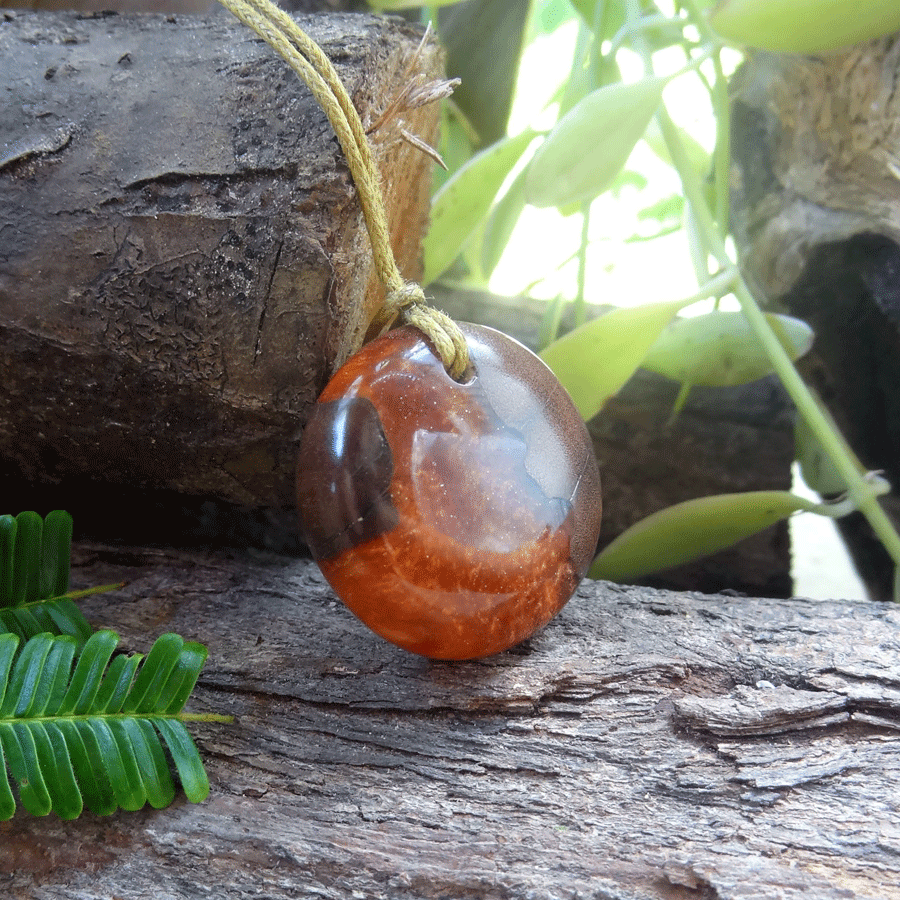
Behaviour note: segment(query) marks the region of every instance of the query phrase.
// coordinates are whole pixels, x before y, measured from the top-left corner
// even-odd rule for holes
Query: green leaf
[[[0,821],[5,821],[9,819],[14,815],[16,806],[14,797],[7,776],[0,779]],[[0,740],[0,771],[6,772],[7,768],[7,762],[3,750],[2,740]]]
[[[153,711],[172,715],[179,713],[193,690],[208,654],[206,647],[196,642],[186,642],[182,649],[166,683],[160,691]]]
[[[764,377],[773,371],[767,355],[743,313],[717,310],[704,315],[676,319],[663,332],[649,350],[642,364],[643,368],[690,385],[720,387],[739,385]],[[810,350],[813,338],[812,329],[804,322],[790,316],[767,314],[766,318],[793,361]]]
[[[473,143],[477,137],[461,112],[451,101],[442,105],[441,112],[439,154],[447,168],[434,166],[432,176],[432,193],[436,194],[441,187],[473,156]]]
[[[596,38],[601,41],[610,40],[624,24],[626,16],[624,0],[571,0],[573,6],[589,27],[597,30]]]
[[[40,766],[45,777],[52,808],[61,819],[68,820],[77,818],[83,810],[83,802],[63,733],[54,722],[33,723],[32,731],[35,736]]]
[[[89,767],[86,779],[84,773],[79,773],[79,781],[84,792],[84,802],[91,811],[98,815],[109,815],[116,811],[118,806],[111,779],[116,760],[111,761],[104,755],[98,735],[98,729],[86,718],[73,719],[60,719],[59,724],[64,730],[74,729],[85,750],[85,758]],[[73,740],[70,736],[70,749],[73,745]]]
[[[489,277],[497,266],[508,244],[517,223],[525,206],[524,188],[526,171],[522,170],[499,201],[494,205],[486,224],[482,248],[481,267],[484,274]]]
[[[66,634],[75,638],[80,647],[93,634],[93,629],[85,618],[80,609],[74,602],[66,597],[55,599],[50,599],[43,601],[34,609],[39,620],[40,630],[60,634]],[[19,610],[10,610],[11,615],[15,615]],[[26,637],[34,636],[33,632]]]
[[[710,171],[712,164],[711,154],[686,130],[678,126],[673,126],[679,137],[687,159],[693,171],[704,177]],[[659,159],[676,168],[663,135],[656,121],[652,119],[642,138]]]
[[[848,489],[847,479],[836,468],[831,457],[814,433],[803,416],[797,415],[795,422],[795,457],[799,465],[801,476],[808,487],[824,496],[843,495]],[[846,457],[851,461],[860,475],[865,476],[866,469],[842,435],[828,410],[818,395],[812,394],[821,412],[831,426],[834,436],[840,444]]]
[[[187,797],[196,802],[209,794],[209,782],[194,743],[178,716],[206,658],[206,648],[172,634],[161,636],[146,657],[113,655],[118,639],[112,632],[100,631],[90,637],[76,658],[75,638],[41,634],[22,644],[14,634],[0,634],[0,757],[4,762],[0,784],[0,818],[10,818],[16,809],[8,778],[15,783],[22,806],[36,816],[54,812],[63,819],[77,818],[84,806],[101,815],[119,808],[136,811],[148,803],[160,809],[174,798],[174,786],[164,751],[167,746]]]
[[[173,759],[186,796],[192,802],[199,803],[208,796],[210,787],[207,775],[203,767],[195,745],[183,723],[176,719],[155,717],[150,720],[165,740]]]
[[[148,801],[155,809],[163,808],[171,803],[174,798],[175,790],[164,752],[150,721],[143,719],[131,719],[127,718],[120,721],[120,726],[127,735],[133,747],[140,771],[144,773],[144,781]]]
[[[588,573],[591,578],[630,583],[656,572],[692,561],[726,548],[786,518],[796,511],[817,511],[817,505],[786,491],[761,491],[711,496],[679,503],[646,517],[617,537],[595,559]]]
[[[40,682],[38,683],[32,703],[25,715],[30,717],[43,715],[48,709],[55,711],[66,694],[76,648],[76,641],[69,636],[60,636],[56,638],[50,638],[50,648],[45,661]]]
[[[142,654],[119,654],[111,661],[96,696],[94,709],[109,714],[115,714],[119,713],[126,699],[138,667],[143,658]]]
[[[538,207],[563,207],[592,200],[609,188],[625,165],[634,147],[645,131],[660,103],[666,79],[648,77],[632,83],[615,83],[598,88],[582,100],[560,120],[537,150],[527,169],[526,200]]]
[[[683,300],[628,308],[617,308],[577,328],[552,343],[538,355],[556,374],[585,420],[592,418],[605,404],[609,398],[616,394],[642,363],[649,349],[671,320],[684,305]]]
[[[16,532],[15,551],[12,561],[12,594],[8,605],[19,605],[40,600],[40,578],[43,520],[36,512],[25,511],[16,516]]]
[[[563,314],[568,304],[567,300],[560,295],[558,295],[547,302],[542,317],[539,333],[539,347],[546,348],[558,338]]]
[[[58,706],[57,713],[64,715],[85,715],[90,709],[95,708],[95,702],[104,674],[118,643],[118,636],[112,631],[105,630],[95,633],[82,650],[69,683],[68,689]]]
[[[8,515],[0,516],[0,630],[15,634],[26,640],[43,632],[72,635],[82,645],[93,630],[78,608],[66,594],[69,580],[72,519],[66,511],[56,510],[43,519],[35,512],[24,512],[15,517]]]
[[[4,708],[9,676],[16,654],[20,641],[19,637],[15,635],[7,633],[6,634],[0,633],[0,716]]]
[[[144,661],[140,671],[121,707],[122,711],[126,713],[138,711],[142,712],[155,711],[155,701],[175,666],[184,644],[183,640],[178,634],[169,633],[158,638]]]
[[[117,807],[109,778],[103,767],[104,762],[95,736],[86,724],[70,719],[60,718],[54,723],[62,735],[66,743],[76,780],[79,786],[83,805],[97,815],[108,815],[114,812]],[[84,725],[84,735],[79,728],[79,724]]]
[[[30,604],[12,608],[0,608],[0,630],[15,634],[25,640],[44,632],[59,634],[67,634],[75,638],[79,645],[83,645],[93,630],[75,603],[66,598],[39,601]]]
[[[530,130],[516,136],[499,141],[474,156],[442,186],[433,199],[431,213],[431,225],[423,243],[424,272],[423,283],[428,285],[445,271],[457,257],[469,237],[487,215],[501,186],[535,136]]]
[[[70,554],[73,526],[71,514],[62,510],[54,510],[46,516],[43,523],[40,588],[40,598],[58,597],[66,593],[69,585],[70,561]]]
[[[900,5],[894,0],[862,0],[849,4],[844,0],[724,0],[709,17],[710,24],[723,38],[733,43],[782,53],[817,54],[888,35],[900,30]]]
[[[14,557],[17,526],[15,517],[7,514],[0,516],[0,607],[10,605],[14,602],[13,595],[13,566],[12,561]]]
[[[0,707],[0,718],[19,717],[29,711],[42,675],[47,657],[50,652],[52,640],[51,635],[39,635],[24,644],[19,652],[19,656],[11,672],[2,707]]]
[[[637,214],[638,221],[655,221],[663,225],[668,225],[676,222],[680,224],[686,203],[682,194],[672,194],[639,210]]]
[[[21,802],[28,812],[37,816],[47,815],[52,807],[52,801],[39,765],[37,748],[34,736],[30,729],[18,722],[10,723],[0,720],[0,743],[8,763],[10,773],[17,786]]]

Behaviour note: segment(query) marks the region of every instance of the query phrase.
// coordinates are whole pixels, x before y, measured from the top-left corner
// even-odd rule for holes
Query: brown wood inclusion
[[[601,505],[599,476],[589,436],[569,397],[550,370],[524,346],[491,328],[462,324],[474,373],[464,384],[453,381],[420,331],[405,326],[368,344],[336,373],[322,394],[303,436],[298,467],[298,503],[308,544],[323,573],[343,602],[375,632],[407,650],[433,658],[460,659],[486,656],[514,646],[545,625],[566,604],[593,557],[600,527]]]

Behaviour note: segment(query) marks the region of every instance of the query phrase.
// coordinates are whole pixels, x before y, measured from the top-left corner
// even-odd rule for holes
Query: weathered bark
[[[281,59],[232,17],[98,16],[6,12],[0,26],[0,133],[11,140],[0,160],[0,455],[27,481],[87,478],[97,482],[179,490],[262,507],[290,505],[297,433],[327,374],[356,348],[381,296],[357,199],[334,134],[311,95]],[[333,58],[364,120],[373,121],[401,87],[421,34],[394,21],[355,15],[304,18],[303,23]],[[429,159],[400,138],[396,120],[373,135],[400,268],[414,277],[430,192]],[[434,105],[402,114],[406,129],[432,141],[439,111]],[[439,52],[429,45],[419,59],[418,69],[435,76],[440,68]]]
[[[807,319],[817,333],[813,350],[800,364],[867,468],[883,470],[896,488],[882,503],[900,526],[900,326],[900,92],[895,88],[900,74],[900,35],[817,59],[759,53],[750,58],[736,80],[733,144],[735,155],[735,232],[744,270],[770,306]],[[872,597],[891,597],[895,566],[859,516],[839,522]]]
[[[693,388],[680,415],[669,424],[679,384],[641,369],[589,424],[602,478],[604,505],[600,549],[636,522],[661,509],[689,499],[721,493],[790,488],[794,455],[793,408],[776,378],[770,377],[738,388]],[[678,590],[697,590],[712,593],[726,589],[754,596],[787,597],[792,593],[788,526],[785,521],[722,552],[644,580],[644,584]],[[460,320],[474,319],[515,336],[536,350],[545,305],[521,297],[509,301],[484,295],[435,289],[435,303]]]
[[[296,561],[84,546],[77,554],[78,584],[126,580],[127,588],[84,604],[93,623],[118,628],[127,647],[142,650],[163,630],[206,641],[211,655],[189,708],[236,714],[234,725],[192,726],[213,783],[207,802],[66,823],[22,815],[0,825],[0,889],[13,900],[193,900],[197,898],[458,898],[656,900],[810,898],[900,898],[900,612],[882,604],[734,599],[585,583],[559,617],[527,645],[492,659],[462,664],[434,663],[405,653],[371,635],[334,598],[311,563]]]

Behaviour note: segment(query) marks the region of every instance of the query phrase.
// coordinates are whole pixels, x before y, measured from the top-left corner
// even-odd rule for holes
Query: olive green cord
[[[456,323],[447,316],[428,306],[422,288],[417,284],[405,281],[400,273],[393,253],[378,171],[360,118],[336,71],[322,50],[297,24],[288,14],[267,0],[219,0],[224,6],[272,47],[306,84],[324,111],[338,138],[357,189],[371,244],[376,271],[386,291],[386,298],[372,325],[379,331],[389,326],[398,315],[421,331],[430,339],[452,378],[461,379],[468,368],[468,352],[465,339]]]

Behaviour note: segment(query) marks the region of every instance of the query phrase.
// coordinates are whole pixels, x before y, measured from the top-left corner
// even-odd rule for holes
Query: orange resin
[[[467,659],[493,654],[519,643],[545,625],[566,604],[593,557],[599,531],[601,508],[599,477],[589,436],[568,396],[550,370],[526,348],[491,328],[462,324],[474,373],[464,384],[453,381],[421,333],[407,326],[369,343],[337,372],[322,394],[303,438],[298,467],[298,501],[307,541],[323,573],[344,603],[374,631],[406,650],[438,659]]]

